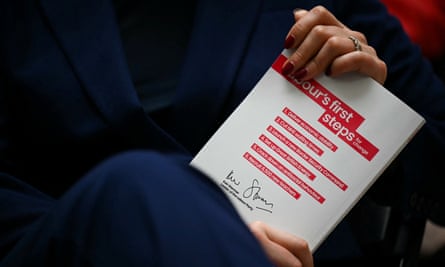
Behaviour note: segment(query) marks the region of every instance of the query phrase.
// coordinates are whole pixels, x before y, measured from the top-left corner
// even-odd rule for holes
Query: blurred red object
[[[424,55],[432,60],[445,55],[445,0],[381,0],[387,7],[389,12],[400,20],[403,27],[414,43],[418,44],[421,48]]]

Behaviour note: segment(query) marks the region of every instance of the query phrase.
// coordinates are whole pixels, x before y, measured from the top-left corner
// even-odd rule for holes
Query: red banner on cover
[[[319,119],[318,121],[361,155],[368,160],[371,161],[378,152],[379,149],[357,132],[357,128],[363,123],[364,118],[340,99],[316,81],[315,80],[301,81],[295,78],[290,75],[286,76],[282,74],[281,70],[282,66],[287,59],[284,55],[280,55],[271,67],[280,74],[298,89],[325,110],[325,111]]]

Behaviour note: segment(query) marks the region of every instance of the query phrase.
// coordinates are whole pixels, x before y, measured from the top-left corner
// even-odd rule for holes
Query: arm
[[[445,205],[445,180],[443,176],[442,166],[445,161],[445,89],[443,84],[435,74],[428,60],[423,57],[421,50],[410,42],[409,38],[403,30],[397,20],[386,12],[386,7],[378,1],[370,0],[366,1],[336,1],[336,15],[342,22],[348,22],[348,27],[360,29],[367,37],[369,42],[376,50],[378,55],[386,64],[388,68],[388,76],[384,86],[427,119],[426,124],[402,153],[399,157],[405,179],[403,201],[408,209],[412,209],[439,224],[445,224],[445,214],[442,210]],[[368,10],[373,10],[372,15]]]

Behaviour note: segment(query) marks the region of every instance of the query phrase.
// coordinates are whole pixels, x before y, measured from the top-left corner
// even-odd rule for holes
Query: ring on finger
[[[355,51],[362,51],[362,47],[360,42],[356,37],[352,36],[348,36],[348,38],[352,41],[354,45]]]

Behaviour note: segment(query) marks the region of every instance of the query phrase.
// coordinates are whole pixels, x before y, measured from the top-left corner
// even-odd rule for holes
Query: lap
[[[121,154],[106,160],[88,173],[59,200],[55,200],[46,213],[21,240],[0,265],[5,267],[20,266],[32,263],[32,266],[83,266],[87,265],[128,266],[202,266],[206,265],[219,266],[269,266],[258,244],[224,195],[215,184],[188,166],[189,158],[178,155],[167,155],[146,151],[134,151]]]

